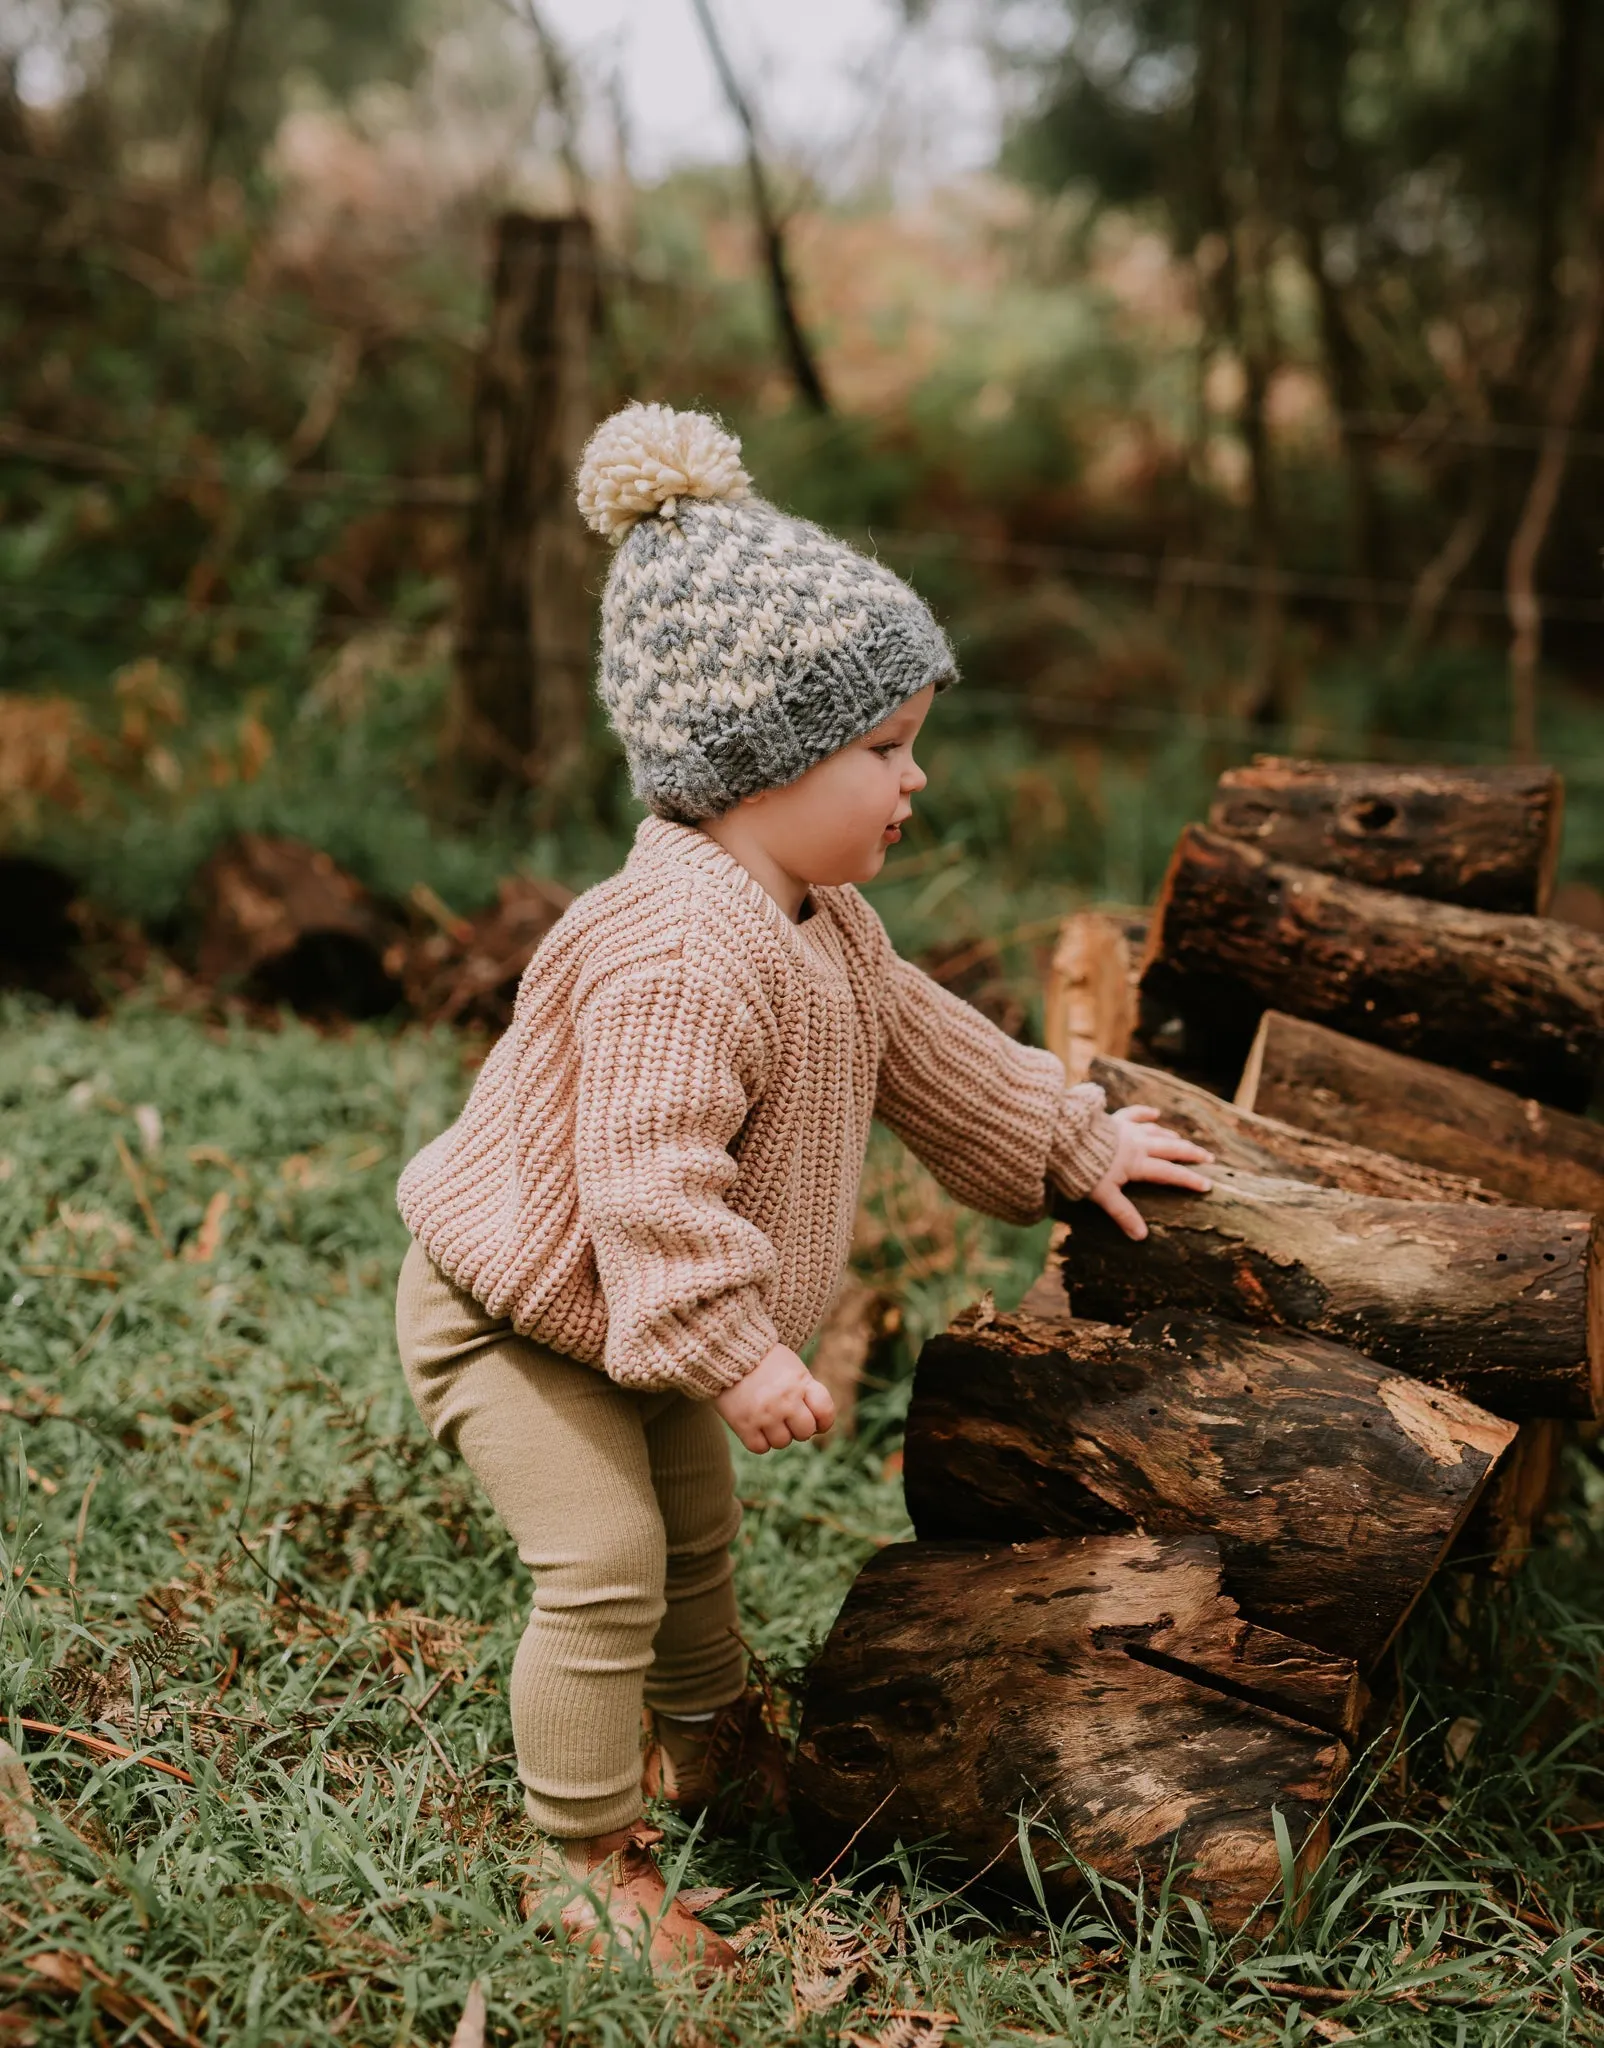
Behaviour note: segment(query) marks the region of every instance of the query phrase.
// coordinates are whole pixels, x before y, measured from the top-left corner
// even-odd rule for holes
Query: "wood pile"
[[[882,1551],[855,1584],[810,1677],[798,1753],[798,1813],[820,1852],[937,1843],[990,1882],[1022,1881],[1021,1816],[1049,1890],[1067,1897],[1090,1871],[1129,1886],[1188,1864],[1183,1884],[1226,1929],[1247,1923],[1283,1883],[1277,1815],[1306,1867],[1324,1851],[1326,1811],[1351,1764],[1374,1667],[1445,1559],[1514,1570],[1550,1497],[1566,1427],[1604,1408],[1604,1255],[1594,1214],[1604,1196],[1604,1129],[1585,1118],[1604,1056],[1604,939],[1544,916],[1552,891],[1563,791],[1553,772],[1344,767],[1266,759],[1222,777],[1208,824],[1184,830],[1153,913],[1080,914],[1062,931],[1047,997],[1049,1040],[1074,1077],[1098,1080],[1113,1107],[1144,1100],[1216,1155],[1211,1194],[1140,1190],[1149,1236],[1134,1244],[1092,1203],[1064,1204],[1049,1266],[1013,1315],[982,1302],[924,1348],[915,1379],[903,1458],[915,1542]]]

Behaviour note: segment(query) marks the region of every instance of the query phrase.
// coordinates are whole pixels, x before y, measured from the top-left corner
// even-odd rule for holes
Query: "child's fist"
[[[756,1453],[783,1448],[796,1440],[804,1440],[832,1427],[836,1409],[828,1389],[812,1375],[796,1351],[777,1343],[749,1374],[716,1398],[713,1405],[747,1449]]]
[[[1103,1208],[1130,1238],[1139,1240],[1147,1236],[1147,1227],[1138,1210],[1121,1191],[1126,1182],[1138,1181],[1167,1184],[1207,1193],[1212,1187],[1211,1181],[1191,1169],[1191,1164],[1209,1164],[1212,1154],[1159,1123],[1159,1109],[1137,1103],[1113,1113],[1118,1135],[1117,1150],[1109,1169],[1089,1193],[1089,1198]]]

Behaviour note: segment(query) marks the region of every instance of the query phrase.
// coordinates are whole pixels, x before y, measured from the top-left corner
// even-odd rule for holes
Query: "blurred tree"
[[[1065,24],[1056,44],[1017,61],[1034,72],[1034,94],[1007,141],[1005,166],[1051,191],[1079,184],[1104,203],[1154,211],[1197,274],[1203,356],[1226,343],[1244,370],[1240,427],[1249,457],[1254,559],[1269,568],[1278,521],[1263,395],[1287,338],[1276,333],[1273,270],[1293,258],[1307,276],[1346,467],[1348,565],[1372,579],[1397,557],[1400,534],[1386,532],[1374,459],[1383,414],[1422,414],[1456,424],[1434,458],[1439,517],[1411,628],[1422,635],[1451,583],[1479,560],[1490,576],[1502,570],[1551,423],[1553,382],[1576,352],[1575,331],[1595,271],[1586,172],[1604,124],[1604,9],[1588,0],[1246,0],[1060,0]],[[1569,576],[1589,596],[1601,533],[1577,491]],[[1423,567],[1412,535],[1403,555]]]
[[[167,144],[185,147],[192,176],[202,180],[220,172],[242,177],[254,171],[294,94],[310,87],[333,101],[345,103],[365,84],[382,81],[406,82],[415,75],[423,54],[427,10],[422,0],[269,0],[121,0],[109,13],[99,62],[75,113],[80,128],[92,111],[106,150],[115,157],[131,147]]]

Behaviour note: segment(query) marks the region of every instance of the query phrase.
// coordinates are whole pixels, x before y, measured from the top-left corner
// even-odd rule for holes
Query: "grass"
[[[727,1929],[755,1925],[741,1979],[703,1992],[567,1962],[517,1919],[521,1833],[503,1696],[527,1591],[519,1563],[468,1479],[420,1430],[392,1354],[391,1288],[403,1241],[390,1196],[398,1163],[451,1113],[467,1081],[462,1041],[412,1032],[223,1029],[132,1002],[96,1024],[18,1005],[0,1015],[0,1485],[3,1489],[3,1704],[32,1778],[41,1838],[0,1858],[0,2042],[394,2043],[447,2041],[472,1983],[487,1983],[491,2040],[629,2043],[983,2042],[1540,2044],[1604,2039],[1604,1832],[1570,1832],[1604,1817],[1604,1476],[1578,1452],[1566,1510],[1514,1592],[1459,1608],[1455,1581],[1417,1621],[1382,1691],[1396,1694],[1395,1728],[1356,1779],[1302,1923],[1218,1943],[1186,1908],[1184,1873],[1157,1899],[1092,1898],[1071,1922],[952,1897],[938,1856],[837,1873],[822,1890],[783,1829],[717,1842],[671,1835],[687,1883],[731,1888],[711,1917]],[[870,1548],[907,1528],[893,1471],[906,1374],[873,1392],[855,1442],[743,1461],[739,1587],[749,1639],[782,1671],[806,1659]],[[959,1215],[891,1144],[876,1143],[859,1258],[903,1302],[910,1348],[984,1284],[1015,1297],[1040,1261],[1041,1237]],[[1443,1734],[1452,1720],[1479,1724],[1467,1756],[1452,1763]],[[26,1719],[94,1736],[128,1757],[22,1727]]]

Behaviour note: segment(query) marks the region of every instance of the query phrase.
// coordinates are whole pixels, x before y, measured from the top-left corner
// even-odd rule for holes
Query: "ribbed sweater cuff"
[[[1060,1099],[1057,1116],[1047,1155],[1047,1179],[1071,1199],[1084,1198],[1109,1169],[1117,1148],[1117,1128],[1106,1110],[1104,1090],[1096,1084],[1086,1083],[1067,1089]]]
[[[745,1378],[780,1340],[773,1322],[750,1293],[732,1295],[726,1307],[704,1308],[684,1330],[684,1352],[649,1376],[631,1377],[629,1384],[656,1390],[672,1388],[695,1398],[711,1400]]]

